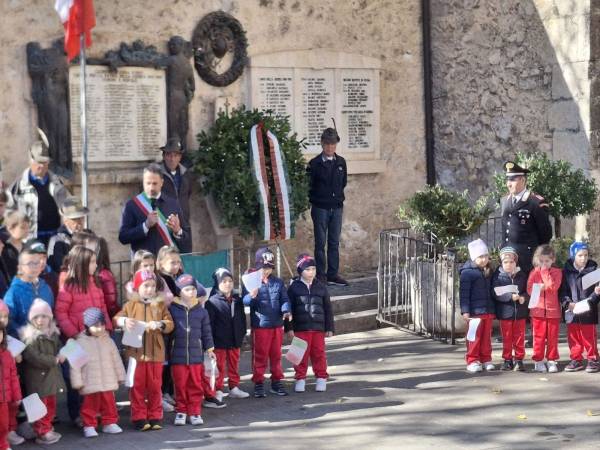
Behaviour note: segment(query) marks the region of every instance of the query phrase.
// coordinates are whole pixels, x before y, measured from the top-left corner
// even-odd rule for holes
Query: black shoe
[[[138,421],[134,421],[133,424],[134,428],[139,431],[146,431],[150,430],[152,426],[145,420],[136,420]]]
[[[580,361],[575,360],[571,360],[569,364],[565,367],[564,371],[567,372],[572,372],[579,371],[584,369],[583,363]]]
[[[327,276],[322,274],[317,274],[316,278],[318,279],[316,280],[323,282],[325,284],[327,284]]]
[[[514,369],[514,365],[512,360],[507,359],[506,361],[505,359],[502,365],[501,368],[502,371],[511,371]]]
[[[596,360],[588,360],[588,362],[585,371],[588,373],[594,373],[600,371],[600,363]]]
[[[160,430],[163,428],[162,423],[162,422],[163,421],[154,419],[149,421],[149,424],[151,428],[151,430]]]
[[[348,286],[349,284],[347,281],[338,275],[334,275],[336,276],[328,276],[327,278],[327,282],[329,285]]]
[[[524,372],[525,370],[524,364],[522,360],[516,360],[515,362],[514,371],[517,371]]]
[[[266,396],[265,390],[264,389],[264,385],[261,383],[256,383],[254,389],[254,397],[257,398],[265,398]]]
[[[279,396],[286,396],[289,394],[288,393],[283,386],[283,384],[279,381],[275,382],[272,382],[271,385],[270,392]]]
[[[210,397],[212,398],[205,398],[203,402],[203,406],[207,408],[214,408],[218,409],[226,407],[226,404],[223,402],[214,397]]]

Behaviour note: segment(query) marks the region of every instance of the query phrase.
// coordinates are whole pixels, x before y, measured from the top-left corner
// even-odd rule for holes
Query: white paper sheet
[[[481,320],[480,318],[474,318],[469,320],[469,325],[467,335],[466,337],[468,341],[472,342],[476,340],[476,333]]]
[[[578,314],[582,314],[587,312],[590,311],[590,306],[589,301],[585,300],[583,300],[576,303],[574,308],[573,310],[573,314],[577,315]]]
[[[34,393],[22,399],[22,403],[25,411],[27,415],[28,422],[32,423],[37,421],[44,417],[47,413],[47,409],[45,405],[41,400],[37,393]]]
[[[599,282],[600,282],[600,269],[596,269],[596,270],[587,274],[583,276],[582,281],[582,286],[584,290],[593,285]]]
[[[127,371],[126,375],[125,386],[130,388],[134,386],[134,380],[137,363],[136,359],[132,357],[130,357],[128,363]]]
[[[24,343],[17,339],[9,335],[7,335],[7,349],[11,354],[14,358],[15,358],[23,352],[26,347]]]
[[[133,329],[130,331],[125,328],[124,331],[122,341],[122,345],[131,347],[136,348],[141,348],[143,345],[143,336],[147,326],[146,322],[141,321],[137,321]]]
[[[494,290],[496,295],[499,296],[510,293],[514,293],[518,294],[518,286],[514,285],[505,285],[507,286],[503,286],[495,287]]]
[[[257,271],[250,273],[242,275],[242,281],[247,291],[249,292],[260,287],[262,283],[262,270],[257,270]]]
[[[307,342],[297,337],[294,337],[288,350],[285,355],[285,358],[293,364],[298,365],[302,360],[307,349]]]
[[[86,365],[89,361],[89,356],[81,346],[73,339],[69,339],[65,345],[65,346],[60,349],[59,354],[60,354],[66,357],[72,367],[78,369]]]
[[[531,309],[537,307],[541,293],[541,289],[543,285],[544,284],[538,283],[534,283],[532,287],[532,290],[529,303],[529,309]]]

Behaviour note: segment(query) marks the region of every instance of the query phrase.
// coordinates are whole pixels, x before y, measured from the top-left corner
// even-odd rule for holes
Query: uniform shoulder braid
[[[536,193],[533,193],[532,191],[531,196],[532,200],[533,200],[537,203],[539,207],[546,208],[550,207],[549,206],[549,205],[545,198],[542,196]]]

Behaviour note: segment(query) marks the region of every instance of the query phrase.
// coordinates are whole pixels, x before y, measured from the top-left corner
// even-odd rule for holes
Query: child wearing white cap
[[[477,328],[475,340],[471,342],[467,340],[467,350],[466,355],[467,371],[471,373],[481,372],[483,368],[488,371],[495,370],[492,361],[492,348],[491,344],[492,326],[495,310],[491,295],[491,277],[492,273],[490,265],[488,248],[483,240],[478,239],[468,244],[470,259],[460,270],[460,304],[462,316],[467,322],[472,319],[479,318],[480,322]]]

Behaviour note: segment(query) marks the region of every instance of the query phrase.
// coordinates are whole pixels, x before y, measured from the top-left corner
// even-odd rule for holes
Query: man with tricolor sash
[[[142,249],[149,251],[156,255],[163,245],[177,246],[180,250],[188,248],[190,233],[189,224],[181,222],[182,210],[177,200],[168,196],[161,192],[163,184],[163,177],[161,167],[156,164],[152,164],[144,169],[143,178],[143,192],[128,201],[125,206],[119,231],[119,241],[123,244],[130,244],[132,252]]]

